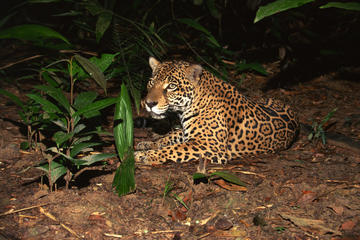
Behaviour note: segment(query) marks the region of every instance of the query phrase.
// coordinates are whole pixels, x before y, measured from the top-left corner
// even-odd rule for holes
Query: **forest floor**
[[[194,184],[192,176],[196,171],[199,162],[181,164],[169,163],[159,166],[137,166],[135,173],[137,187],[136,192],[119,198],[113,191],[112,186],[114,171],[89,171],[82,174],[69,190],[59,184],[57,191],[50,193],[46,184],[39,178],[44,173],[32,167],[41,160],[40,153],[20,151],[19,144],[27,139],[19,125],[18,109],[6,98],[0,95],[0,239],[186,239],[344,239],[351,240],[360,239],[360,111],[360,81],[346,76],[359,76],[359,69],[350,68],[345,70],[348,74],[333,72],[293,85],[289,88],[275,88],[265,92],[261,90],[266,84],[269,78],[250,74],[246,75],[241,84],[244,94],[253,97],[273,97],[291,104],[298,112],[301,123],[311,125],[315,122],[319,122],[332,110],[337,107],[337,111],[326,125],[328,132],[337,133],[330,137],[325,145],[308,141],[308,132],[302,130],[297,140],[290,149],[276,154],[250,157],[235,160],[224,166],[207,164],[206,172],[227,171],[238,176],[247,186],[241,187],[219,180]],[[135,141],[151,140],[151,128],[135,128]],[[20,90],[14,85],[5,85],[5,89],[21,96],[32,86],[25,83]],[[164,196],[164,188],[172,184],[172,191]],[[116,152],[112,145],[103,150],[109,152]],[[113,159],[109,163],[115,170],[117,160]],[[179,202],[175,196],[181,198],[189,209]],[[110,114],[107,129],[112,130]]]

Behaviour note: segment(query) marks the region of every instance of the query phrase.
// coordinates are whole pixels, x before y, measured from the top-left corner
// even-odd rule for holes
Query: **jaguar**
[[[141,142],[137,145],[135,153],[135,161],[147,164],[159,164],[169,161],[181,163],[202,159],[218,164],[224,164],[233,159],[250,154],[272,153],[289,148],[295,139],[299,128],[297,116],[290,106],[273,99],[252,100],[239,92],[234,86],[216,77],[200,65],[178,60],[161,62],[153,57],[149,57],[149,64],[152,70],[152,75],[148,82],[147,88],[148,92],[143,101],[146,109],[154,119],[160,119],[165,118],[168,111],[176,112],[180,118],[181,128],[171,132],[156,141],[150,142]]]

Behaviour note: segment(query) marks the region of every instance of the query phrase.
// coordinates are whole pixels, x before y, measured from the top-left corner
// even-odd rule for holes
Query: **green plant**
[[[254,22],[255,23],[265,18],[281,12],[285,11],[289,9],[297,8],[308,3],[316,1],[314,0],[276,0],[276,1],[269,3],[264,6],[261,6],[258,10],[255,17]],[[322,9],[333,7],[347,10],[360,11],[360,3],[354,2],[330,2],[326,4],[319,7]]]
[[[324,128],[323,128],[325,124],[329,121],[337,110],[337,108],[335,108],[329,112],[322,120],[320,123],[316,122],[313,122],[312,127],[312,131],[308,136],[308,140],[312,141],[321,138],[323,144],[325,145],[326,143],[326,138]]]
[[[100,115],[100,110],[109,106],[117,102],[117,98],[105,98],[98,100],[98,93],[90,91],[75,94],[75,83],[82,77],[82,73],[79,67],[75,62],[75,58],[88,74],[90,74],[103,89],[106,94],[106,81],[102,73],[96,65],[105,65],[106,58],[101,58],[97,63],[93,58],[94,63],[78,55],[70,59],[66,59],[55,62],[42,69],[41,74],[46,82],[46,84],[40,85],[34,87],[35,91],[26,95],[31,100],[26,104],[22,103],[21,100],[12,94],[2,90],[1,93],[9,97],[22,108],[20,115],[28,128],[28,145],[31,146],[40,147],[44,160],[37,165],[38,168],[46,172],[51,190],[59,178],[64,176],[67,189],[76,172],[77,175],[88,169],[89,166],[117,155],[104,153],[94,154],[90,154],[94,147],[102,144],[94,139],[96,135],[109,134],[101,129],[99,125],[92,125],[89,120]],[[57,82],[54,73],[56,72],[67,73],[70,79],[70,90],[67,94]],[[67,69],[62,69],[62,71],[55,71],[51,66],[66,63]],[[28,113],[25,111],[29,109],[33,110]],[[39,137],[34,140],[34,135]]]
[[[229,182],[237,185],[246,187],[246,184],[241,181],[238,177],[232,174],[227,172],[218,171],[210,174],[198,173],[198,172],[193,174],[193,180],[197,180],[204,179],[211,180],[215,178],[219,178],[219,177]]]
[[[189,208],[185,202],[175,193],[174,192],[171,196],[170,194],[171,192],[174,188],[174,183],[169,180],[170,176],[169,174],[169,177],[167,181],[166,182],[165,187],[163,193],[163,204],[166,197],[170,197],[173,198],[186,208],[188,211],[189,209]]]
[[[286,228],[284,227],[275,227],[274,230],[275,230],[280,234],[285,232]]]
[[[125,84],[122,84],[120,93],[115,107],[114,120],[114,132],[115,144],[118,154],[118,155],[121,160],[121,164],[116,171],[112,184],[119,196],[127,194],[134,191],[136,188],[134,175],[135,167],[135,162],[133,148],[133,121],[132,116],[131,103],[129,95]]]
[[[260,74],[267,76],[268,74],[268,73],[260,63],[248,63],[244,60],[236,64],[235,67],[236,72],[239,73],[246,71],[254,71]]]
[[[25,24],[23,25],[19,25],[4,29],[0,31],[0,39],[14,39],[31,41],[35,45],[43,47],[60,49],[65,47],[65,48],[70,46],[70,42],[66,38],[56,31],[48,27],[40,25],[32,24]],[[57,39],[62,41],[66,43],[66,45],[63,44],[57,45],[48,40],[50,39]]]

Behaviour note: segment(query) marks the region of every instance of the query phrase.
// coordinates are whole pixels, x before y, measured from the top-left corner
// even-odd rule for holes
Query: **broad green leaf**
[[[120,95],[117,99],[118,101],[115,107],[114,122],[114,135],[116,148],[120,159],[123,161],[120,166],[117,170],[113,181],[113,185],[115,189],[119,196],[127,194],[135,190],[135,177],[134,179],[135,163],[134,154],[132,149],[133,145],[133,123],[130,98],[125,84],[122,84],[121,89]]]
[[[23,150],[28,150],[30,147],[29,142],[21,142],[20,145],[20,149]]]
[[[181,18],[176,20],[178,21],[189,26],[206,34],[207,35],[211,35],[210,31],[209,31],[204,27],[196,21],[192,19],[188,18]]]
[[[121,53],[110,54],[104,53],[106,54],[102,54],[100,58],[94,57],[90,58],[89,60],[95,64],[102,72],[105,72],[113,62],[115,57]]]
[[[139,114],[141,101],[141,92],[136,88],[130,85],[130,89],[131,95],[134,101],[137,113]]]
[[[104,75],[97,66],[86,58],[83,57],[79,55],[74,55],[75,58],[80,64],[89,74],[99,85],[101,87],[104,89],[105,94],[107,94],[106,85],[106,80]]]
[[[53,137],[56,143],[58,148],[60,148],[62,144],[74,136],[74,133],[66,133],[62,131],[60,131],[56,132],[53,136]]]
[[[74,158],[78,153],[83,152],[83,150],[90,148],[94,146],[96,146],[100,145],[100,143],[92,142],[83,142],[78,144],[77,144],[72,148],[70,152],[70,156]]]
[[[218,171],[218,172],[211,173],[210,176],[217,176],[222,178],[227,181],[241,186],[245,186],[246,188],[246,184],[241,181],[238,177],[232,174],[231,173]]]
[[[51,147],[47,149],[46,150],[46,151],[50,151],[56,153],[57,153],[67,159],[74,163],[77,159],[73,158],[72,157],[67,155],[60,151],[59,150],[59,149],[55,147]],[[60,150],[62,150],[61,148]]]
[[[196,21],[192,19],[188,18],[183,18],[179,19],[176,19],[180,22],[185,24],[189,26],[206,34],[209,41],[217,47],[220,47],[220,45],[213,35],[212,35],[210,31],[209,31],[204,27]]]
[[[257,63],[240,63],[236,65],[236,68],[237,72],[247,71],[248,70],[252,70],[264,75],[267,76],[268,74],[264,67],[261,64]]]
[[[96,92],[82,92],[84,93],[80,93],[75,99],[74,106],[77,110],[81,110],[82,108],[86,107],[96,99],[98,95]],[[100,115],[100,112],[98,111],[92,111],[84,113],[84,117],[87,118],[95,117],[96,116]]]
[[[193,180],[199,180],[197,179],[207,178],[207,174],[206,176],[205,174],[196,172],[196,173],[193,174]]]
[[[122,84],[121,91],[116,103],[114,117],[114,133],[115,143],[120,159],[123,159],[125,153],[129,151],[129,150],[133,145],[133,122],[131,106],[131,101],[125,84]]]
[[[27,40],[37,42],[47,39],[53,38],[62,40],[63,41],[68,44],[70,44],[70,42],[63,36],[59,33],[52,29],[51,28],[39,25],[31,24],[23,24],[25,25],[20,25],[11,27],[0,31],[0,39],[12,39]]]
[[[24,110],[25,108],[24,103],[15,95],[5,90],[1,89],[0,90],[0,94],[4,95],[10,98],[13,102],[19,106]]]
[[[99,68],[101,72],[105,72],[113,62],[115,57],[121,53],[116,53],[114,54],[102,54],[100,58],[94,57],[92,57],[88,60],[93,63]],[[79,66],[75,61],[73,64],[73,74],[76,75],[77,73],[77,77],[81,79],[89,76],[84,70],[83,68]]]
[[[264,6],[259,7],[255,17],[254,22],[255,23],[261,20],[266,17],[285,11],[289,9],[296,8],[308,3],[315,1],[313,0],[277,0],[275,1],[270,3]]]
[[[320,6],[321,9],[330,8],[332,7],[337,8],[348,10],[360,11],[360,3],[356,2],[330,2],[324,5]]]
[[[90,111],[92,112],[87,112],[82,115],[87,119],[88,119],[101,115],[100,111]]]
[[[89,105],[85,107],[80,110],[79,110],[72,115],[72,117],[79,116],[82,114],[92,111],[97,111],[105,108],[117,102],[118,100],[118,98],[107,98],[105,99],[99,100],[90,104]]]
[[[52,161],[50,167],[51,165],[51,177],[52,183],[55,183],[59,178],[65,174],[66,174],[67,168],[63,165],[55,161]],[[43,163],[36,167],[37,168],[44,171],[48,174],[48,178],[49,176],[49,164],[47,163]]]
[[[65,131],[67,131],[67,124],[66,124],[67,122],[65,118],[62,118],[58,119],[51,121]]]
[[[73,132],[76,134],[80,132],[87,127],[83,124],[80,124],[75,127]]]
[[[80,143],[89,141],[90,139],[91,141],[92,136],[90,135],[88,136],[86,136],[79,138],[74,139],[73,144],[74,145],[80,144]]]
[[[68,113],[70,113],[70,104],[68,100],[65,96],[60,88],[56,88],[50,85],[40,85],[33,87],[46,93],[47,94],[63,106]]]
[[[96,24],[96,40],[99,44],[99,42],[103,36],[103,35],[110,25],[113,17],[112,13],[108,11],[104,12],[101,12],[103,13],[99,14]]]
[[[47,71],[42,71],[41,74],[42,78],[50,85],[56,88],[60,86],[59,85],[58,82],[53,79],[53,78],[49,76],[49,72]]]
[[[116,157],[116,154],[101,153],[99,154],[89,155],[80,159],[80,161],[82,161],[84,162],[79,165],[83,165],[87,166],[92,164],[96,162],[103,161],[105,159],[111,158],[112,157]]]
[[[74,106],[76,110],[80,110],[85,107],[89,104],[91,103],[97,98],[98,94],[95,92],[91,92],[92,91],[88,92],[83,92],[78,95],[75,99],[74,103],[73,107]]]
[[[212,36],[207,36],[208,40],[214,45],[217,47],[221,47],[219,43],[217,41],[214,36],[210,35]]]
[[[134,155],[133,151],[131,151],[125,154],[124,153],[123,161],[119,167],[116,171],[113,181],[113,184],[112,184],[119,196],[122,196],[134,191],[136,189],[134,173],[135,171],[135,162]]]
[[[60,113],[62,112],[56,105],[42,97],[36,94],[27,94],[26,96],[32,99],[36,102],[40,104],[44,110],[45,112],[54,113]]]

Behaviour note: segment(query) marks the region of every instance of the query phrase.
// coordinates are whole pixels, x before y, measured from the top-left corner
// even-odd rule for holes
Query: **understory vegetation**
[[[0,92],[20,107],[19,116],[27,131],[27,141],[21,144],[22,149],[40,151],[43,159],[35,166],[45,172],[51,190],[56,189],[56,183],[63,179],[67,189],[78,175],[89,169],[102,169],[108,159],[116,157],[115,153],[101,153],[103,143],[100,136],[113,136],[121,164],[116,173],[113,184],[118,194],[123,195],[135,190],[134,170],[132,109],[139,113],[141,97],[145,90],[150,71],[146,64],[149,56],[154,56],[159,59],[178,58],[199,62],[210,71],[226,81],[232,81],[233,77],[249,72],[265,76],[269,74],[262,63],[274,59],[280,62],[282,73],[301,71],[308,71],[310,75],[324,73],[327,69],[315,64],[320,61],[327,67],[337,64],[339,69],[342,65],[351,65],[358,56],[359,33],[359,16],[360,4],[352,1],[342,2],[326,2],[310,0],[242,1],[211,0],[157,1],[146,0],[128,1],[104,0],[100,1],[19,0],[10,2],[11,8],[3,8],[0,21],[0,42],[4,59],[15,52],[20,56],[0,68],[1,79],[0,86],[11,83],[21,89],[23,81],[37,82],[34,87],[26,96],[19,97],[0,88]],[[325,145],[324,125],[335,113],[335,108],[319,123],[314,122],[313,130],[308,140],[321,139]],[[209,175],[201,174],[194,175],[194,179],[218,177],[239,185],[244,185],[229,173],[215,172]],[[104,131],[102,124],[108,111],[114,112],[114,132]],[[117,94],[109,90],[108,84],[117,81]],[[164,189],[164,198],[171,193],[171,182]],[[94,80],[98,88],[88,91],[89,87]],[[275,86],[283,83],[275,80]]]

